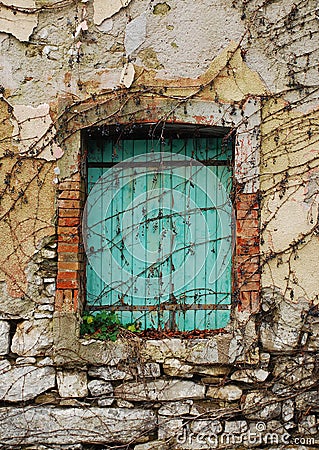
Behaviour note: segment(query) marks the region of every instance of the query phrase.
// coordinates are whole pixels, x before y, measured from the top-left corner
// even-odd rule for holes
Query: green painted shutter
[[[112,258],[106,257],[101,251],[94,261],[100,266],[96,272],[87,262],[87,304],[90,309],[115,309],[123,323],[141,322],[141,328],[176,328],[182,331],[197,329],[215,329],[225,327],[230,318],[231,288],[232,215],[230,207],[225,205],[225,197],[221,185],[229,194],[232,186],[232,142],[224,142],[220,137],[170,139],[162,143],[148,139],[88,139],[88,193],[106,171],[113,165],[135,156],[153,152],[168,152],[189,157],[202,162],[216,177],[198,180],[204,173],[180,164],[171,171],[156,174],[146,167],[144,174],[137,177],[134,164],[125,169],[126,180],[121,189],[117,189],[111,200],[102,195],[97,201],[98,206],[88,218],[88,227],[91,231],[89,252],[107,245]],[[139,285],[125,287],[124,270],[139,278]],[[147,200],[141,208],[130,208],[130,203],[146,196]],[[104,237],[94,234],[96,223],[103,223]],[[153,195],[158,188],[168,192],[170,197]],[[209,236],[203,232],[203,216],[209,226]],[[192,207],[193,203],[201,210],[201,216]],[[154,284],[153,280],[170,280],[164,283],[160,281]],[[98,273],[103,274],[103,281]],[[106,201],[108,206],[106,215]]]

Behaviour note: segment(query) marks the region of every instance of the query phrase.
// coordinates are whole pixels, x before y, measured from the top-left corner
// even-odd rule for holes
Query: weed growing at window
[[[133,333],[139,332],[139,325],[134,323],[123,325],[120,320],[118,316],[115,312],[105,311],[95,313],[85,313],[82,318],[81,329],[80,329],[82,337],[95,338],[93,339],[116,341],[120,333],[125,330],[129,331]]]

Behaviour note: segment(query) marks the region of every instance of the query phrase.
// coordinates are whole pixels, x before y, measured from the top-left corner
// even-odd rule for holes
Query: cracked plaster
[[[94,0],[94,23],[97,25],[101,25],[104,20],[110,18],[119,11],[129,5],[132,0],[114,0],[110,1],[100,0]]]
[[[21,41],[28,41],[34,29],[37,25],[38,21],[38,13],[28,14],[30,13],[10,9],[5,6],[14,6],[20,8],[30,8],[32,9],[36,7],[35,0],[2,0],[0,7],[0,31],[11,34]]]
[[[35,156],[48,160],[54,160],[60,158],[63,154],[62,149],[54,142],[52,140],[56,130],[52,125],[52,120],[49,113],[50,107],[48,104],[40,104],[37,108],[30,105],[15,105],[13,109],[13,115],[15,119],[13,122],[13,136],[19,149],[22,154],[27,153],[32,149],[36,152]],[[43,151],[37,152],[37,148],[41,148],[44,143],[46,148]]]

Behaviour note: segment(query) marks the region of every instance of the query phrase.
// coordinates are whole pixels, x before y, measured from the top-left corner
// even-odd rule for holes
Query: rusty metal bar
[[[232,162],[228,160],[193,160],[193,164],[190,164],[188,160],[180,161],[169,160],[167,161],[153,161],[155,162],[149,161],[115,162],[88,162],[88,167],[93,168],[110,168],[118,164],[123,168],[149,167],[155,168],[170,167],[194,167],[203,165],[216,166],[231,166]]]
[[[100,310],[119,311],[159,311],[170,310],[168,311],[179,310],[183,311],[192,310],[231,310],[231,304],[182,304],[168,304],[162,303],[157,305],[128,305],[118,304],[108,305],[94,306],[90,306],[90,310],[96,311]]]

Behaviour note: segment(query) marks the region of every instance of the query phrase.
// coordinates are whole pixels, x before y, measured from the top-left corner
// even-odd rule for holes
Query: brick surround
[[[57,282],[56,311],[81,311],[85,300],[85,263],[84,250],[81,241],[81,214],[83,209],[85,197],[85,182],[78,173],[68,180],[62,181],[58,187],[58,271]],[[247,311],[251,313],[259,312],[260,294],[260,247],[259,224],[259,198],[258,193],[246,193],[238,192],[235,199],[236,219],[236,237],[233,274],[233,301],[240,311]]]
[[[238,305],[240,310],[255,313],[259,312],[261,276],[260,273],[260,243],[259,212],[260,208],[258,193],[237,193],[235,201],[236,217],[236,243],[234,263],[234,271],[236,274],[234,282]]]
[[[81,239],[81,217],[85,199],[85,185],[79,173],[68,180],[61,182],[58,187],[58,226],[57,230],[58,240],[58,270],[57,281],[56,304],[55,310],[59,311],[81,311],[85,297],[85,282],[85,264],[84,251]]]

